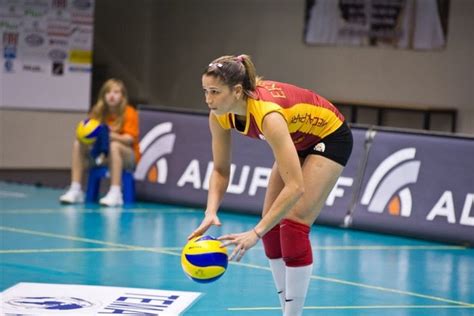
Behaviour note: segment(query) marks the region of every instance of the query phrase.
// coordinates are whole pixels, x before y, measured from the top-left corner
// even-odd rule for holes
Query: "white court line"
[[[123,208],[106,208],[86,209],[74,208],[72,205],[69,209],[66,205],[62,208],[56,209],[10,209],[0,210],[0,214],[26,215],[37,214],[60,214],[69,213],[86,214],[90,214],[95,213],[100,214],[116,210],[118,214],[126,214],[130,213],[137,214],[148,213],[153,214],[157,213],[162,214],[173,213],[171,214],[184,213],[194,213],[194,210],[179,209],[161,210],[155,210],[143,208],[135,208],[131,209]]]
[[[115,248],[51,248],[49,249],[8,249],[0,250],[0,254],[21,254],[44,253],[60,253],[81,252],[111,252],[118,251],[116,252],[131,251],[136,251],[135,249]]]
[[[302,309],[307,310],[356,310],[391,309],[474,309],[474,305],[468,305],[464,306],[460,305],[352,305],[354,306],[348,305],[350,306],[306,306]],[[235,307],[233,308],[229,308],[226,310],[233,311],[260,311],[281,310],[281,307]]]
[[[144,251],[141,249],[135,249],[104,247],[99,248],[55,248],[33,249],[6,249],[0,250],[0,254],[22,254],[43,253],[58,253],[81,252],[117,252],[140,251]],[[159,247],[153,248],[158,250],[175,251],[181,251],[182,248],[178,247]]]
[[[19,192],[7,191],[0,190],[0,197],[5,197],[22,198],[26,198],[28,195],[24,193]]]
[[[124,244],[103,241],[99,240],[80,237],[64,235],[50,233],[38,231],[22,229],[13,228],[13,227],[0,226],[0,230],[17,233],[30,234],[32,235],[48,237],[81,242],[88,243],[96,244],[133,250],[150,251],[148,252],[163,253],[173,255],[178,255],[174,252],[172,252],[163,248],[143,247]]]

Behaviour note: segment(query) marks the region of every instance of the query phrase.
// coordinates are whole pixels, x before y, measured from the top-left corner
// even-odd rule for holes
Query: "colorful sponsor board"
[[[2,74],[6,74],[0,88],[4,91],[0,97],[0,107],[31,109],[66,110],[86,110],[90,103],[90,88],[92,61],[94,0],[29,0],[9,1],[0,6],[0,20],[1,52]],[[47,95],[44,91],[50,91]]]

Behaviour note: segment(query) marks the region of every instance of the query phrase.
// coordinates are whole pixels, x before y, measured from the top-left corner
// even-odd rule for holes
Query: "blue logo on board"
[[[10,59],[6,59],[4,63],[4,68],[6,72],[13,72],[13,61]]]
[[[19,297],[8,300],[5,304],[15,307],[19,307],[27,309],[31,309],[52,310],[60,311],[75,310],[84,308],[88,308],[94,305],[93,303],[79,298],[69,297]]]

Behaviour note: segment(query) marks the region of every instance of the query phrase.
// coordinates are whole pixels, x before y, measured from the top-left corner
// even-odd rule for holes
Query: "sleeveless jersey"
[[[323,138],[334,132],[342,125],[344,118],[342,114],[328,100],[309,90],[297,87],[289,84],[272,81],[263,81],[259,83],[253,96],[247,99],[247,110],[245,126],[243,129],[236,128],[236,118],[233,113],[229,113],[221,115],[215,115],[221,127],[225,129],[235,129],[240,133],[248,137],[264,139],[262,129],[263,120],[266,115],[272,112],[278,112],[283,116],[287,123],[288,129],[297,151],[304,150],[317,143]]]

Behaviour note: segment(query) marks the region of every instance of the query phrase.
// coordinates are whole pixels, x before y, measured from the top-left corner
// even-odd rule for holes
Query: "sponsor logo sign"
[[[18,30],[20,25],[21,25],[21,21],[10,19],[3,19],[3,17],[1,21],[0,19],[0,29],[2,29],[10,31],[16,31]]]
[[[33,33],[32,33],[25,36],[25,42],[28,46],[33,47],[37,47],[43,45],[43,44],[45,41],[43,36],[39,34]]]
[[[367,211],[381,214],[387,207],[390,214],[395,215],[399,215],[407,217],[410,216],[412,209],[412,195],[408,185],[412,183],[416,183],[420,167],[420,161],[413,160],[416,152],[416,148],[404,148],[392,154],[383,160],[370,177],[361,200],[361,204],[368,206]]]
[[[84,51],[89,51],[92,47],[92,42],[93,36],[92,28],[88,26],[76,26],[72,31],[69,42],[70,42],[70,48],[79,52]]]
[[[84,14],[85,13],[72,13],[71,18],[72,23],[80,25],[84,25],[91,26],[93,23],[93,15],[88,13]]]
[[[62,61],[66,59],[67,57],[67,53],[65,50],[59,49],[53,49],[49,51],[48,55],[51,60],[56,61]]]
[[[63,75],[64,73],[64,63],[60,62],[53,62],[52,65],[52,75],[57,76]]]
[[[15,72],[14,71],[14,63],[13,59],[5,59],[4,64],[4,72],[9,73]]]
[[[474,243],[474,179],[472,175],[474,171],[472,160],[474,156],[474,139],[410,134],[399,134],[392,132],[377,132],[372,147],[362,185],[361,198],[354,212],[354,226],[368,229],[384,230],[439,240]]]
[[[80,50],[76,49],[74,50],[70,50],[69,55],[69,61],[70,63],[83,64],[91,64],[92,60],[92,51],[90,50]]]
[[[45,34],[47,30],[47,23],[45,19],[33,19],[29,18],[31,19],[24,19],[23,23],[22,24],[22,32],[23,34],[28,33],[32,33]]]
[[[66,9],[67,4],[67,0],[52,0],[52,8],[57,9]]]
[[[15,59],[17,55],[17,50],[16,46],[5,46],[3,50],[3,57],[6,59]]]
[[[67,39],[59,38],[49,38],[49,45],[52,46],[56,46],[67,47],[68,45],[68,41]]]
[[[165,122],[156,125],[145,134],[142,138],[139,145],[142,156],[136,169],[135,174],[135,178],[139,180],[146,180],[150,182],[154,182],[164,184],[166,183],[168,172],[168,164],[167,155],[171,154],[173,150],[176,136],[172,131],[173,123],[171,122]]]
[[[42,6],[41,3],[35,4],[37,3],[34,3],[30,5],[26,3],[25,2],[24,15],[27,18],[35,18],[33,19],[41,18],[47,14],[48,8],[47,4]]]
[[[7,46],[17,46],[18,42],[19,33],[15,32],[4,32],[2,38],[2,42],[4,47]]]
[[[72,1],[74,9],[83,10],[90,10],[92,7],[92,2],[89,0],[74,0]]]
[[[130,288],[99,286],[54,284],[31,283],[20,283],[2,292],[2,312],[6,315],[106,315],[114,314],[155,315],[181,315],[201,294],[197,292],[171,291]]]
[[[23,71],[32,72],[37,73],[44,72],[44,70],[42,66],[41,65],[33,64],[23,64]]]
[[[69,37],[72,31],[72,28],[70,20],[68,17],[65,17],[63,21],[57,18],[54,20],[49,20],[47,26],[47,32],[49,36],[60,37]]]
[[[69,72],[74,73],[88,73],[92,72],[92,68],[90,67],[85,67],[73,66],[69,66],[68,68]]]

